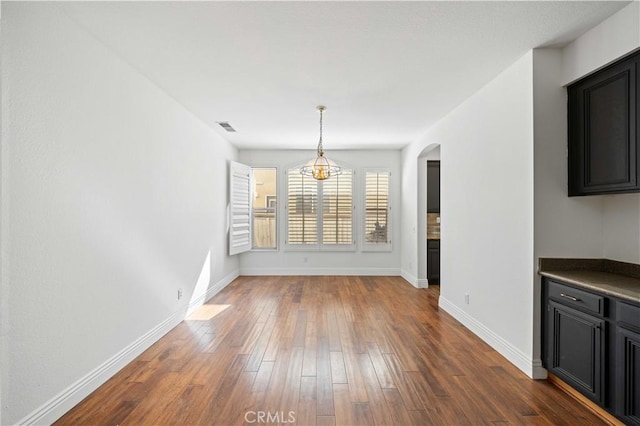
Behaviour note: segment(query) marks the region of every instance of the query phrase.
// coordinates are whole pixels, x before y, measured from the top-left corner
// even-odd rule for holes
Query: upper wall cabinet
[[[569,196],[640,192],[640,182],[638,178],[639,155],[637,126],[640,121],[638,106],[639,94],[638,75],[640,64],[640,53],[636,53],[621,60],[596,73],[577,82],[568,87],[569,152],[568,161]]]
[[[440,213],[440,161],[427,161],[427,213]]]

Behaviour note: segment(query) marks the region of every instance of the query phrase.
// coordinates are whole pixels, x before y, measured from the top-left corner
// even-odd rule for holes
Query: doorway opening
[[[418,281],[419,287],[427,287],[440,284],[441,238],[440,227],[441,223],[440,198],[440,144],[431,144],[422,151],[418,158],[418,251]]]

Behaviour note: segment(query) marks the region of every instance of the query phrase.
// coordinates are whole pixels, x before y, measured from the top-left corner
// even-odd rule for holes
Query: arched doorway
[[[431,276],[433,282],[436,277],[439,285],[440,230],[440,213],[439,202],[436,210],[433,203],[434,196],[430,197],[428,192],[433,191],[434,181],[429,186],[429,176],[434,177],[432,166],[437,162],[438,167],[441,159],[440,144],[434,143],[425,147],[418,157],[418,180],[417,184],[418,192],[417,208],[418,224],[417,236],[418,248],[418,287],[429,287],[429,280]],[[439,199],[439,181],[436,185],[438,189],[438,201]],[[436,275],[436,266],[438,270]]]

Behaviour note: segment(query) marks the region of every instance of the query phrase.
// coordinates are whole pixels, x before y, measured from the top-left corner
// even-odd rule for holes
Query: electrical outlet
[[[469,299],[470,299],[469,297],[469,293],[465,293],[465,304],[469,304],[470,303]]]
[[[178,299],[179,301],[182,297],[183,293],[182,289],[178,289]]]

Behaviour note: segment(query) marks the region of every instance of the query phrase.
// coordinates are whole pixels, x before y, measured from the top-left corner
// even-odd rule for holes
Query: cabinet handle
[[[562,293],[559,295],[562,297],[567,298],[573,301],[581,301],[581,300],[572,296]]]

